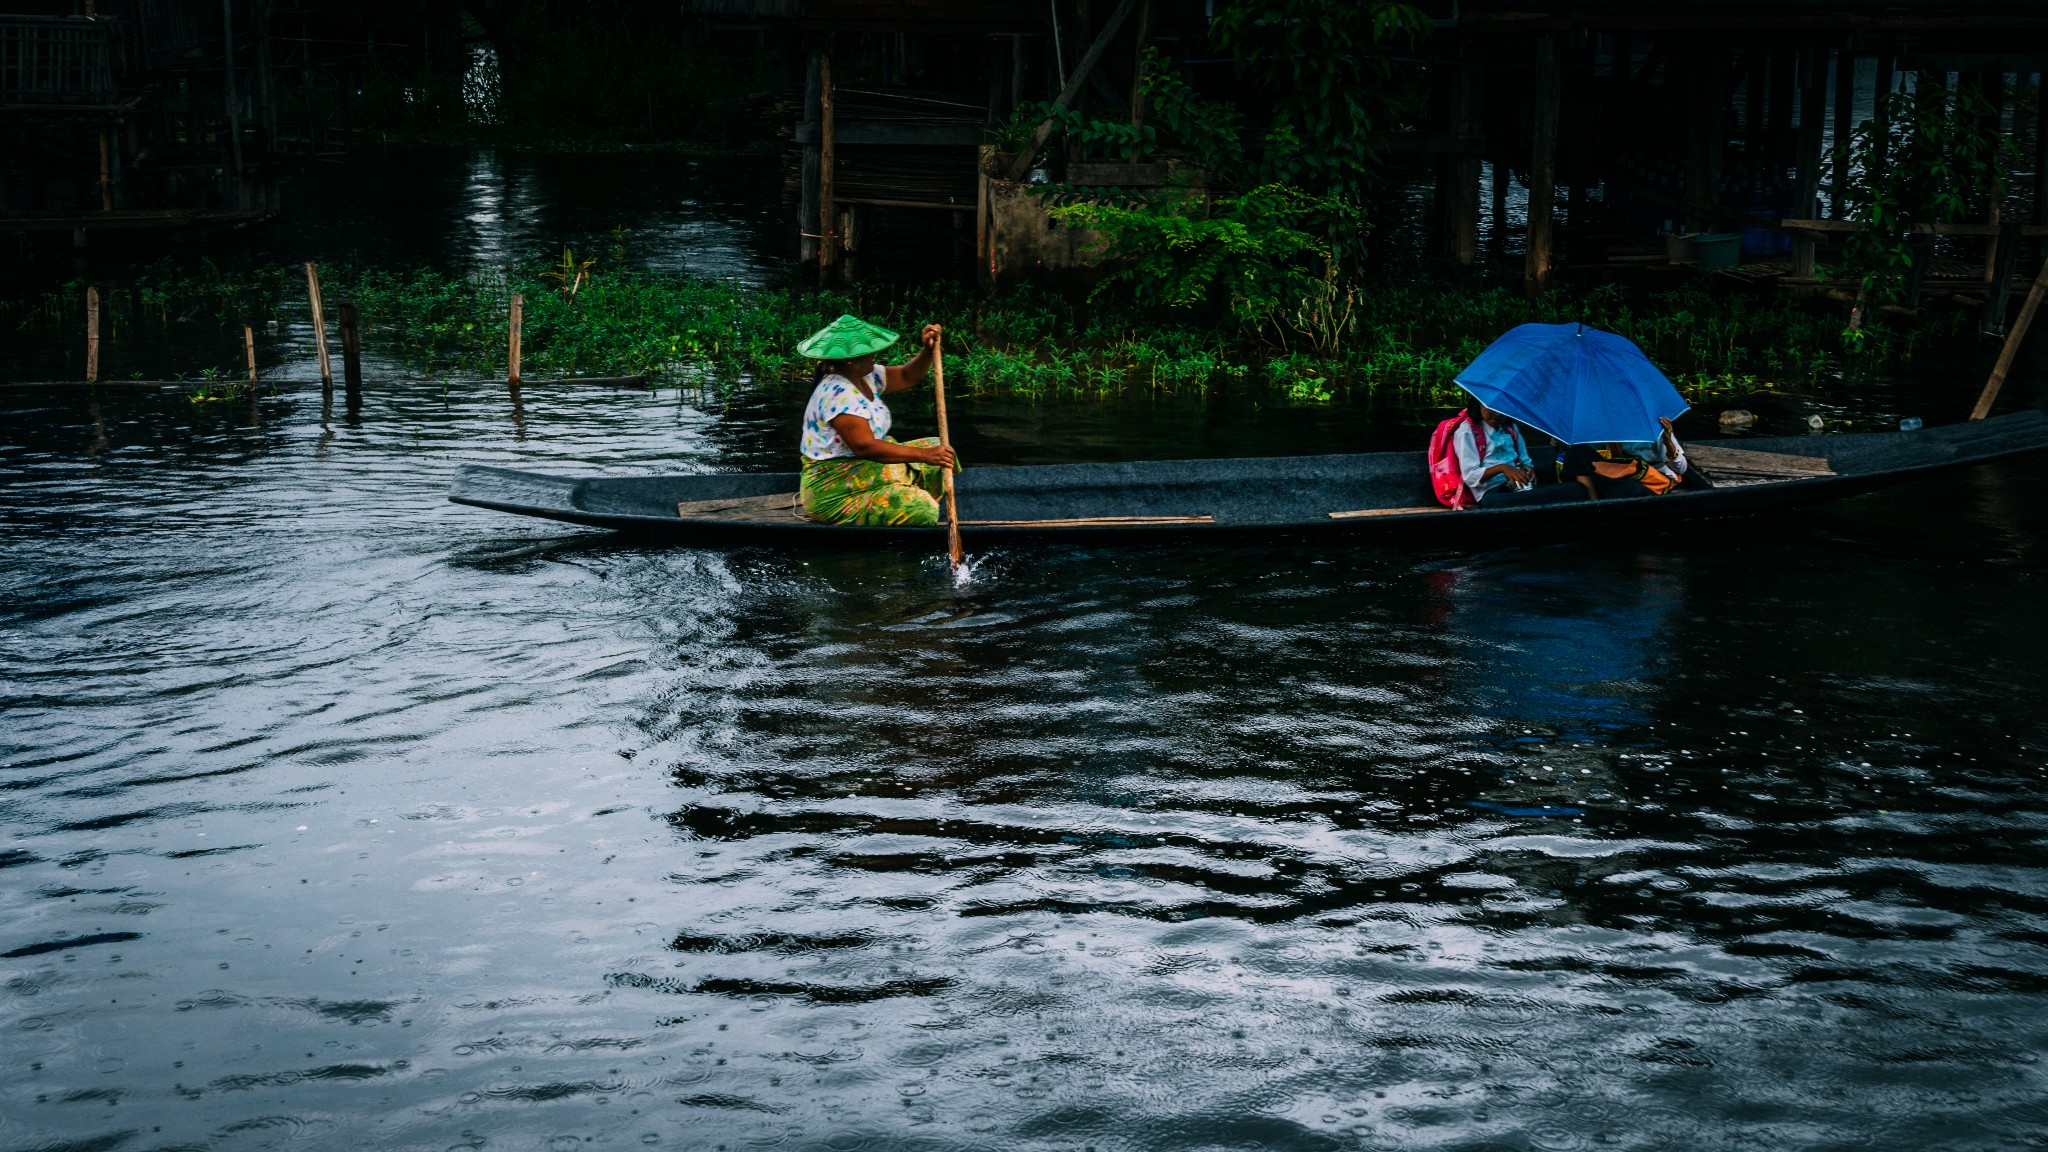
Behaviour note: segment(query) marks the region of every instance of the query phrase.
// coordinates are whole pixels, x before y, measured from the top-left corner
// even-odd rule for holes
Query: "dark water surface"
[[[966,586],[924,554],[670,550],[444,503],[458,461],[517,462],[568,471],[726,467],[784,453],[783,421],[633,394],[558,392],[528,396],[521,439],[502,400],[372,394],[359,421],[322,420],[316,392],[220,411],[177,398],[7,398],[0,498],[0,866],[0,1148],[1015,1148],[1978,1148],[2048,1142],[2048,895],[2043,510],[2031,467],[1986,468],[1791,521],[1628,543],[1418,554],[1351,547],[982,550]]]
[[[867,1150],[2003,1148],[2048,1144],[2048,670],[2048,521],[2035,462],[1980,469],[1781,522],[1716,526],[1646,540],[1423,553],[1345,546],[977,549],[970,583],[922,553],[678,550],[446,504],[454,466],[476,461],[572,472],[787,467],[793,400],[685,403],[663,394],[528,388],[516,413],[500,389],[376,384],[356,417],[296,388],[252,408],[146,394],[0,393],[0,1069],[0,1150],[673,1148]],[[666,159],[606,181],[552,161],[423,160],[416,203],[343,190],[221,259],[339,258],[344,240],[454,266],[667,216],[694,268],[755,277],[773,266],[746,197],[673,202]],[[955,408],[963,448],[975,464],[1413,446],[1423,412],[1254,406],[1248,401],[1026,405],[974,398]],[[1830,419],[1961,415],[1976,370],[1863,392]],[[311,375],[302,329],[265,346],[280,378]],[[195,345],[161,353],[152,373],[209,363]],[[479,184],[524,209],[460,212]],[[14,342],[0,369],[56,361]]]

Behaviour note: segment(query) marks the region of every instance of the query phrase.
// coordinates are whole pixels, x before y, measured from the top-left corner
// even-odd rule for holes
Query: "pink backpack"
[[[1433,433],[1427,454],[1428,469],[1434,493],[1439,502],[1454,510],[1461,510],[1475,506],[1479,502],[1476,496],[1464,483],[1460,466],[1452,446],[1453,437],[1460,424],[1470,424],[1479,456],[1483,460],[1487,450],[1487,427],[1484,422],[1472,420],[1466,410],[1441,422]],[[1509,435],[1519,442],[1519,432],[1510,424]]]
[[[1467,410],[1461,412],[1439,423],[1432,436],[1427,453],[1428,470],[1434,493],[1439,502],[1452,510],[1461,510],[1474,506],[1478,500],[1463,481],[1460,466],[1452,446],[1454,435],[1461,424],[1471,423],[1475,440],[1483,458],[1485,441],[1483,423],[1471,421]]]

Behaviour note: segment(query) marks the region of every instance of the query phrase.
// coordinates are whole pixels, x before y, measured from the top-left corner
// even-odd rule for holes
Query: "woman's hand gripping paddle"
[[[964,566],[964,552],[960,535],[954,484],[954,469],[949,467],[943,477],[949,560],[956,573]],[[942,351],[942,336],[934,340],[932,347],[937,424],[939,437],[942,447],[950,447],[944,388],[944,375]]]

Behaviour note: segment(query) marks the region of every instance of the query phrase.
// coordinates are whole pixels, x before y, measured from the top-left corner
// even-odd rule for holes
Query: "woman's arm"
[[[956,467],[955,454],[948,446],[920,447],[899,444],[874,437],[870,422],[863,417],[843,413],[828,422],[857,457],[887,464],[904,463],[924,463],[950,468]]]
[[[1676,438],[1672,420],[1666,418],[1659,418],[1663,429],[1663,439],[1667,455],[1667,462],[1674,472],[1682,475],[1687,471],[1688,463],[1681,445]]]
[[[933,349],[941,338],[941,327],[936,324],[927,324],[920,332],[920,350],[909,360],[898,366],[886,366],[883,370],[886,393],[900,392],[923,383],[929,369]]]

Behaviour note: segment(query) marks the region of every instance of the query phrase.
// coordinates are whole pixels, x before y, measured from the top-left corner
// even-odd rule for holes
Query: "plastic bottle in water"
[[[1923,426],[1923,420],[1918,417],[1909,417],[1899,420],[1899,430],[1907,432],[1920,430]]]

